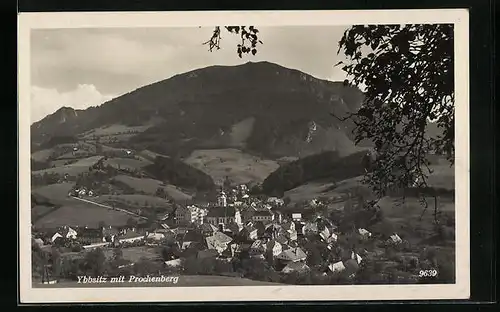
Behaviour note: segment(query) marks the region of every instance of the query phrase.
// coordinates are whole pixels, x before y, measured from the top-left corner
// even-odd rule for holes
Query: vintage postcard
[[[405,10],[401,11],[309,11],[86,13],[19,13],[19,239],[20,301],[24,303],[122,302],[291,301],[462,299],[469,298],[469,75],[468,12],[464,10]]]

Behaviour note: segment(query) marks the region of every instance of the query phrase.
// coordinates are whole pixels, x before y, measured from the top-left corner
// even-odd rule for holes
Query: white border
[[[189,12],[89,13],[20,13],[18,26],[19,116],[19,191],[20,297],[21,303],[117,302],[240,301],[284,301],[307,300],[319,301],[332,300],[409,300],[442,299],[468,299],[470,294],[469,205],[469,24],[468,11],[464,9],[448,9],[444,10],[318,11]],[[409,23],[453,23],[455,27],[455,39],[456,143],[455,179],[456,193],[456,284],[446,285],[357,285],[339,286],[244,286],[218,287],[121,288],[86,288],[70,289],[66,288],[46,289],[31,288],[30,186],[30,30],[37,28],[128,27],[177,27],[251,24],[259,26],[311,25],[394,24],[405,24]]]

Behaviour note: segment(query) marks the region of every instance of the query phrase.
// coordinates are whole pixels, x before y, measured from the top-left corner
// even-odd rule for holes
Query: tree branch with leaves
[[[237,53],[240,58],[245,54],[251,53],[252,55],[256,55],[257,51],[257,46],[264,43],[258,37],[259,30],[253,26],[224,26],[223,28],[228,32],[232,34],[240,35],[241,42],[237,44]],[[209,46],[209,51],[218,50],[220,49],[220,43],[222,39],[221,31],[221,27],[219,26],[214,28],[212,36],[209,40],[202,44]]]
[[[364,180],[379,197],[385,196],[388,190],[414,187],[428,189],[427,180],[432,171],[427,155],[432,151],[445,155],[452,165],[454,161],[454,92],[453,25],[441,24],[423,25],[358,25],[346,30],[339,44],[338,54],[342,51],[346,56],[349,62],[340,62],[348,76],[345,83],[357,86],[364,90],[365,99],[359,111],[343,118],[354,120],[356,126],[354,130],[356,144],[364,140],[369,140],[374,143],[375,153],[371,169],[365,176]],[[442,132],[431,137],[426,131],[432,121]],[[422,202],[426,205],[424,197]]]

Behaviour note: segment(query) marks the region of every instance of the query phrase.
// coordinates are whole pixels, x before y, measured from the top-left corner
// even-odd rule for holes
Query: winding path
[[[137,214],[127,210],[119,208],[115,208],[108,205],[106,205],[89,200],[73,196],[70,196],[71,198],[82,201],[88,203],[104,208],[116,211],[124,212],[124,213],[143,219],[147,219],[147,217],[141,216]]]

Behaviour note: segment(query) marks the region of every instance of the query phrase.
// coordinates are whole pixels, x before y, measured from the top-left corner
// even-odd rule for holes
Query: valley
[[[354,144],[351,121],[338,121],[330,114],[345,115],[358,109],[364,99],[360,90],[320,79],[266,61],[235,66],[214,66],[183,74],[146,86],[87,110],[61,109],[32,125],[31,181],[33,233],[43,242],[42,247],[58,246],[65,253],[84,258],[99,250],[111,253],[122,249],[139,257],[108,261],[117,272],[129,266],[138,266],[142,273],[155,269],[182,274],[187,285],[201,285],[207,279],[216,284],[231,285],[240,277],[267,283],[299,284],[304,283],[416,283],[418,271],[427,267],[447,270],[439,282],[453,282],[455,273],[449,270],[454,256],[454,169],[439,155],[434,155],[431,167],[434,171],[429,177],[429,188],[440,191],[436,197],[426,196],[429,207],[425,210],[415,195],[409,195],[403,204],[394,193],[381,198],[377,210],[365,204],[374,197],[369,188],[360,182],[366,172],[365,159],[373,144]],[[281,258],[289,250],[303,250],[304,257],[299,260],[305,273]],[[341,274],[330,266],[340,263],[348,273]],[[179,258],[181,263],[172,268],[167,264]],[[417,264],[408,264],[406,258],[417,258]],[[190,276],[206,276],[190,283]],[[68,227],[79,233],[70,236]],[[80,270],[78,265],[67,270]],[[238,277],[222,278],[224,274]]]

